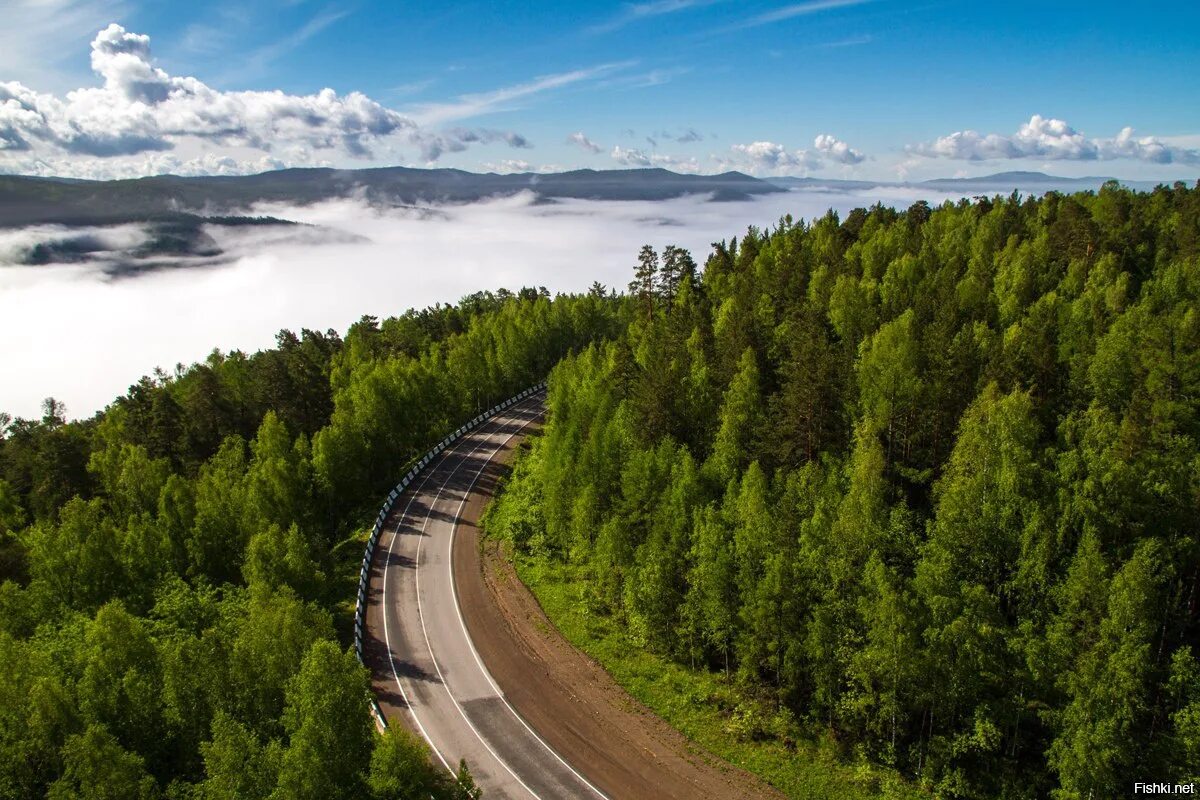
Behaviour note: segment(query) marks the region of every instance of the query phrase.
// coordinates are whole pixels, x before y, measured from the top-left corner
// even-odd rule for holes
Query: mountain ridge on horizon
[[[214,176],[155,175],[129,179],[99,180],[42,176],[0,175],[0,229],[39,224],[117,224],[169,213],[235,214],[261,203],[307,204],[356,195],[379,205],[462,204],[529,191],[542,203],[565,199],[659,201],[690,195],[709,195],[713,202],[746,201],[756,196],[801,189],[848,191],[884,186],[958,190],[1043,192],[1097,189],[1112,177],[1071,178],[1026,171],[1011,171],[973,177],[938,178],[920,181],[880,181],[788,176],[759,178],[735,170],[709,175],[681,174],[661,167],[600,170],[587,168],[554,173],[477,173],[455,168],[429,168],[393,166],[345,170],[331,167],[294,167],[248,175]],[[1156,182],[1120,180],[1124,185],[1139,189],[1152,189]]]
[[[917,181],[784,175],[776,176],[755,176],[739,170],[710,173],[683,173],[660,167],[643,167],[600,169],[585,167],[554,172],[542,172],[530,170],[512,172],[474,171],[453,167],[418,167],[398,165],[346,168],[326,166],[296,166],[235,175],[185,175],[166,173],[126,178],[84,178],[49,175],[30,175],[15,173],[0,173],[0,179],[13,178],[72,184],[107,184],[165,180],[206,181],[233,181],[258,178],[269,175],[416,174],[451,174],[467,176],[478,176],[539,178],[572,175],[635,175],[642,176],[665,175],[679,178],[714,179],[733,179],[768,183],[778,181],[818,183],[840,183],[874,185],[924,185],[942,183],[967,183],[1000,182],[1011,180],[1042,180],[1060,182],[1091,182],[1116,180],[1126,185],[1157,184],[1166,182],[1127,179],[1110,176],[1061,176],[1033,170],[1009,170],[975,176],[954,176],[924,179]]]
[[[0,228],[60,222],[106,224],[138,220],[150,215],[185,211],[242,212],[259,203],[306,204],[356,195],[379,205],[460,204],[532,191],[540,203],[563,199],[663,201],[687,195],[710,195],[713,201],[735,201],[788,190],[770,182],[732,171],[715,175],[686,175],[659,168],[612,170],[577,170],[560,173],[474,173],[451,168],[380,167],[354,170],[319,167],[286,169],[241,176],[183,176],[166,175],[106,181],[11,175],[0,175]]]

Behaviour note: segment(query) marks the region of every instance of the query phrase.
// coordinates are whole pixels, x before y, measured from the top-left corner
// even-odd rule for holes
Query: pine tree
[[[659,257],[656,251],[647,243],[640,249],[634,279],[629,285],[629,293],[635,297],[639,306],[641,306],[647,320],[651,319],[653,314],[656,287],[659,269]]]

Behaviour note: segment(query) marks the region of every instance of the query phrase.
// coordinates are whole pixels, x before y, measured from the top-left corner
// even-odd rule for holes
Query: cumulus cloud
[[[1132,128],[1126,127],[1114,138],[1089,138],[1062,120],[1034,115],[1012,135],[982,134],[973,130],[958,131],[930,142],[908,146],[907,151],[919,156],[974,161],[998,159],[1091,160],[1131,159],[1161,164],[1177,163],[1200,164],[1200,149],[1176,146],[1154,136],[1136,137]]]
[[[846,143],[829,134],[821,134],[814,139],[814,149],[828,160],[845,165],[853,165],[858,164],[865,160],[865,154],[851,147]]]
[[[17,83],[0,84],[0,127],[9,139],[14,135],[72,153],[91,155],[124,155],[174,148],[173,138],[192,136],[269,151],[276,141],[299,142],[316,149],[343,148],[353,154],[364,153],[369,141],[415,127],[414,122],[355,91],[341,97],[329,88],[312,95],[288,95],[278,91],[220,92],[191,77],[173,77],[150,63],[150,38],[129,32],[114,23],[98,34],[92,44],[91,64],[104,86],[70,91],[64,100],[36,93]]]
[[[189,164],[188,158],[155,160],[147,155],[172,151],[185,143],[253,150],[259,153],[239,168],[262,161],[262,153],[279,162],[280,151],[310,157],[323,152],[334,158],[370,158],[379,144],[415,144],[426,161],[436,160],[443,152],[458,152],[471,144],[501,142],[520,149],[530,145],[524,136],[514,132],[457,128],[442,132],[423,129],[414,120],[356,91],[341,95],[328,88],[310,95],[293,95],[278,91],[219,91],[194,78],[173,76],[152,63],[149,37],[112,24],[98,33],[91,45],[91,65],[103,86],[73,90],[62,97],[37,92],[17,82],[0,82],[0,169],[11,171],[34,162],[66,164],[68,170],[57,174],[74,175],[96,168],[81,156],[102,159],[136,156],[141,160],[125,160],[121,169],[167,167]]]
[[[637,148],[624,148],[618,145],[613,147],[610,155],[612,159],[623,165],[638,167],[648,167],[652,165],[649,155]]]
[[[812,149],[789,150],[784,145],[769,141],[757,141],[747,144],[735,144],[730,147],[731,157],[714,156],[714,160],[724,168],[741,170],[754,174],[777,175],[793,172],[808,172],[820,169],[830,163],[850,166],[861,163],[867,158],[862,152],[851,147],[846,143],[829,134],[823,134],[816,136]]]
[[[783,145],[768,141],[757,141],[749,144],[733,144],[731,150],[735,156],[745,160],[756,171],[774,171],[793,168],[814,169],[819,166],[819,160],[806,150],[788,151]]]
[[[568,135],[567,141],[574,144],[591,153],[596,154],[600,153],[603,149],[598,145],[587,137],[581,130]]]
[[[266,155],[246,158],[210,153],[191,158],[182,158],[174,153],[167,152],[120,158],[34,157],[0,159],[0,163],[16,174],[50,177],[70,176],[76,178],[95,180],[128,179],[154,175],[170,174],[184,176],[233,175],[253,174],[295,166],[318,167],[332,166],[331,161],[306,157],[295,159],[281,159]]]
[[[1125,127],[1113,139],[1096,140],[1100,158],[1107,159],[1125,158],[1160,164],[1178,163],[1191,164],[1200,164],[1200,148],[1179,147],[1154,136],[1135,137],[1133,128]]]
[[[463,152],[469,145],[503,142],[514,148],[524,149],[532,146],[526,137],[515,132],[484,129],[454,128],[439,132],[430,132],[418,131],[411,134],[409,138],[419,146],[422,160],[432,163],[446,152]]]
[[[665,154],[649,153],[637,148],[624,148],[618,145],[613,147],[610,156],[614,161],[625,166],[637,168],[651,167],[668,169],[677,172],[694,174],[700,172],[701,166],[696,158],[679,158]]]
[[[483,164],[484,169],[489,172],[504,174],[532,172],[537,170],[530,162],[518,159],[504,159],[497,163],[493,162],[487,162]]]

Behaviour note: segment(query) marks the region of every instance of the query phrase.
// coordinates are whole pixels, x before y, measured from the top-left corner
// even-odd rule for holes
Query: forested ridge
[[[542,378],[563,355],[619,331],[623,302],[598,289],[587,295],[551,297],[543,290],[475,294],[458,303],[385,319],[364,318],[345,334],[281,331],[275,348],[251,355],[214,353],[206,362],[145,378],[94,418],[67,423],[62,405],[49,399],[41,420],[0,419],[0,798],[466,798],[478,795],[466,773],[458,781],[430,763],[424,745],[400,729],[378,736],[368,713],[368,674],[347,647],[364,534],[381,498],[414,459],[463,421]]]
[[[629,290],[634,309],[624,333],[564,359],[550,374],[547,425],[522,455],[486,518],[488,532],[511,540],[521,560],[571,567],[587,614],[612,618],[628,631],[628,642],[697,669],[725,675],[743,700],[726,711],[726,732],[744,740],[829,741],[847,760],[889,765],[920,791],[947,798],[1103,798],[1129,795],[1134,780],[1200,781],[1200,188],[1180,184],[1137,194],[1112,183],[1096,193],[977,199],[898,211],[881,206],[776,226],[715,245],[701,272],[684,251],[643,249]]]

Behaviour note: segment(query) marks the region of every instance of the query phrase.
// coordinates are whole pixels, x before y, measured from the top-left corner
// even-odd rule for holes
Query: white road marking
[[[388,584],[388,573],[386,562],[382,570],[383,582],[382,613],[384,622],[385,644],[388,651],[389,664],[396,684],[400,691],[406,707],[417,726],[422,736],[446,769],[454,775],[454,771],[433,742],[415,712],[414,708],[405,691],[396,669],[396,662],[391,646],[387,620],[388,616],[387,590]],[[437,467],[425,472],[420,486],[415,489],[399,518],[389,540],[387,551],[387,563],[391,560],[392,549],[402,524],[416,498]]]
[[[473,724],[451,691],[445,680],[430,642],[425,623],[425,618],[421,609],[420,580],[420,555],[424,536],[419,540],[414,570],[417,599],[417,610],[426,644],[440,681],[448,696],[468,726],[488,751],[535,800],[542,800],[496,752]],[[431,513],[444,488],[466,461],[464,459],[446,478],[430,503],[421,530],[423,534],[430,519]],[[516,434],[515,430],[493,450],[492,457]],[[476,453],[491,440],[486,437],[482,443],[471,451],[468,458]],[[530,421],[526,421],[518,430],[523,429]],[[451,562],[449,567],[452,574],[453,567]],[[490,462],[490,456],[485,463]]]
[[[418,717],[398,675],[396,668],[396,662],[391,646],[388,622],[387,603],[388,572],[385,565],[383,572],[383,585],[382,610],[384,624],[385,642],[388,652],[389,663],[394,679],[409,712],[422,736],[443,765],[453,775],[455,772],[432,740]],[[412,505],[436,470],[436,465],[423,473],[420,485],[414,488],[411,484],[405,490],[412,489],[412,494],[391,533],[387,549],[387,560],[390,561],[393,547],[401,525],[408,515]],[[468,440],[464,437],[457,440],[453,447],[441,452],[443,462],[451,453],[456,453]],[[447,479],[457,472],[457,467]],[[478,450],[478,445],[471,454]]]
[[[483,662],[467,630],[458,597],[452,562],[450,568],[451,586],[457,614],[462,630],[477,664],[493,689],[511,713],[534,738],[552,755],[577,778],[603,800],[610,799],[569,764],[541,737],[511,705]],[[466,490],[456,511],[450,538],[450,551],[452,555],[455,536],[460,522],[463,508],[471,493],[472,489],[491,459],[491,458],[479,469]],[[495,452],[499,452],[511,437],[511,434]],[[530,422],[526,422],[518,431],[527,426]],[[544,417],[544,412],[536,416]]]
[[[482,662],[465,626],[454,581],[452,558],[454,537],[460,520],[462,508],[483,471],[499,451],[518,433],[539,417],[544,416],[544,412],[524,422],[517,430],[510,434],[491,452],[470,483],[457,510],[451,532],[450,547],[451,587],[458,617],[468,644],[479,667],[497,695],[514,716],[546,750],[600,797],[609,799],[573,768],[537,734],[511,706]],[[419,585],[422,538],[418,543],[414,572],[417,596],[417,610],[426,644],[438,675],[448,696],[472,731],[488,751],[531,796],[540,800],[538,796],[495,751],[470,720],[446,683],[429,638],[422,609]],[[383,600],[384,634],[394,681],[399,689],[408,709],[423,737],[448,771],[454,772],[425,729],[399,678],[390,642],[390,632],[388,628],[387,579],[388,570],[385,565],[383,573],[384,581]],[[392,533],[387,550],[389,562],[401,526],[409,514],[412,504],[421,493],[436,470],[436,466],[426,471],[418,487],[407,487],[414,490]],[[421,528],[422,534],[426,530],[433,509],[446,486],[467,461],[463,460],[446,476],[430,504]],[[461,454],[462,446],[466,441],[465,436],[457,441],[456,446],[442,451],[442,462],[452,453]],[[490,437],[486,437],[467,454],[468,459],[491,442]]]

